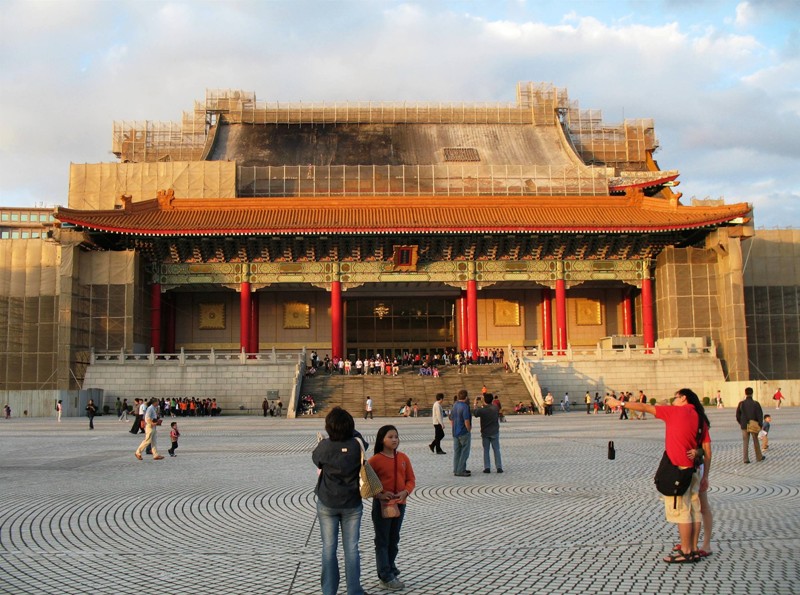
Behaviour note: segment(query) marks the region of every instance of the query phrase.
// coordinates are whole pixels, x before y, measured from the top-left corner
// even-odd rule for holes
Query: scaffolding
[[[620,124],[608,124],[603,122],[601,110],[580,110],[577,102],[573,102],[567,112],[567,126],[570,139],[584,162],[590,165],[598,164],[611,165],[619,168],[644,169],[648,154],[656,150],[658,146],[652,119],[626,119]]]
[[[418,103],[396,102],[292,103],[258,101],[254,92],[231,89],[207,89],[204,101],[195,101],[193,112],[183,112],[181,122],[114,122],[112,151],[124,162],[191,161],[204,159],[213,138],[209,131],[222,119],[231,124],[263,124],[280,125],[305,124],[506,124],[545,126],[562,125],[574,147],[585,163],[637,170],[645,169],[647,155],[658,147],[652,119],[627,119],[621,124],[603,123],[601,110],[581,110],[576,101],[570,101],[566,90],[547,83],[526,82],[517,84],[516,103]]]
[[[448,164],[444,165],[410,165],[294,166],[238,166],[238,197],[337,196],[526,196],[608,196],[608,177],[606,168],[588,168],[584,166],[543,166]]]

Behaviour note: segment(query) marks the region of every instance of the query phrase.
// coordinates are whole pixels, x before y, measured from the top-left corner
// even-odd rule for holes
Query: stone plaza
[[[616,415],[588,415],[578,407],[570,413],[557,412],[553,417],[511,415],[500,431],[505,474],[483,474],[480,438],[473,436],[469,478],[453,477],[450,431],[443,444],[449,456],[434,456],[427,447],[433,435],[430,418],[356,419],[358,429],[372,442],[379,426],[389,422],[399,426],[402,450],[409,454],[417,476],[417,488],[409,500],[398,560],[408,595],[575,593],[798,593],[800,537],[800,408],[774,410],[769,450],[763,463],[742,464],[741,437],[732,409],[708,409],[713,446],[710,498],[715,516],[713,555],[696,564],[669,565],[661,561],[676,541],[678,531],[667,523],[651,479],[663,451],[664,423],[655,419],[620,421]],[[141,439],[127,432],[131,424],[108,415],[96,418],[93,432],[85,418],[0,420],[2,507],[0,511],[0,593],[34,594],[125,593],[301,595],[319,593],[320,543],[313,490],[317,475],[309,457],[325,421],[319,418],[281,419],[244,416],[178,420],[182,434],[176,458],[135,460],[133,452]],[[361,536],[362,582],[368,593],[381,592],[375,570],[371,522],[366,503]],[[159,431],[159,450],[165,455],[169,444],[167,421]],[[607,460],[607,441],[615,441],[617,459]]]

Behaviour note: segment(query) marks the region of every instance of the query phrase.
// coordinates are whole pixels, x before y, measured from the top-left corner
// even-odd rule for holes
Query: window
[[[26,231],[23,231],[21,236],[23,240],[24,239],[29,239],[30,237],[30,233]]]
[[[2,213],[0,220],[5,221],[9,221],[9,213]]]
[[[16,213],[12,213],[11,216],[11,221],[15,222],[19,221],[19,215]]]
[[[24,213],[20,215],[21,219],[21,221],[26,222],[29,220],[29,217],[27,213]]]
[[[403,265],[407,266],[411,264],[412,252],[411,248],[403,247],[398,250],[398,255],[397,264],[403,266]]]

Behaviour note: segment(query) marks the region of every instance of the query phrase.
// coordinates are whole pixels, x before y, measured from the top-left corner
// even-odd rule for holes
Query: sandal
[[[694,553],[700,558],[704,558],[712,555],[713,553],[714,552],[709,552],[701,549]]]
[[[696,562],[698,559],[691,553],[685,554],[679,549],[665,558],[663,558],[663,561],[669,564],[692,563]]]

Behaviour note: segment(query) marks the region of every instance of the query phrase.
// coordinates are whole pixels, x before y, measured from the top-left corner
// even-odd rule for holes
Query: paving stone
[[[379,426],[391,422],[399,427],[403,449],[411,458],[419,483],[409,502],[398,557],[407,594],[648,593],[789,593],[796,592],[798,572],[794,555],[800,548],[800,410],[785,408],[774,414],[767,461],[745,465],[741,461],[741,435],[731,409],[709,410],[714,451],[710,497],[715,514],[713,556],[695,565],[668,565],[660,561],[677,539],[677,530],[666,522],[651,479],[663,450],[664,424],[656,419],[620,421],[616,416],[558,412],[553,416],[510,416],[500,429],[505,474],[483,474],[481,440],[473,440],[469,466],[475,474],[472,478],[452,477],[452,456],[435,456],[426,448],[433,435],[430,418],[355,420],[371,443]],[[24,419],[0,420],[0,499],[0,593],[214,594],[240,593],[319,594],[320,546],[313,491],[316,474],[309,458],[324,420],[224,416],[211,419],[179,419],[182,435],[177,458],[137,461],[132,454],[142,437],[128,434],[129,424],[112,416],[98,417],[91,432],[85,419],[44,420]],[[369,592],[379,592],[372,547],[372,530],[367,508],[361,525],[362,582]],[[606,460],[607,440],[615,440],[617,460]],[[166,425],[160,431],[160,450],[167,451]],[[444,450],[453,451],[449,431]],[[153,577],[145,590],[143,576]]]

